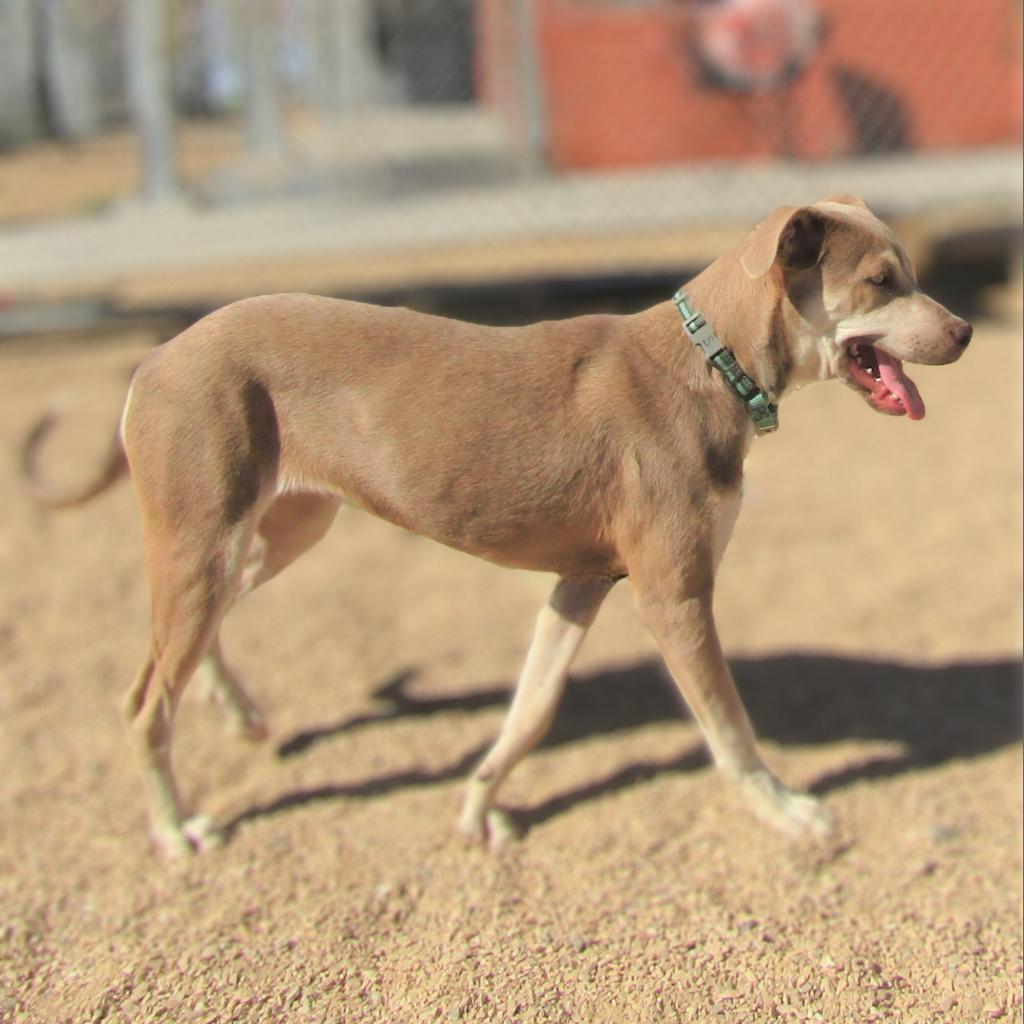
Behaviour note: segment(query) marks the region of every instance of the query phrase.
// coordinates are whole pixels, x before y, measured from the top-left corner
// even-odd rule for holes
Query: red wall
[[[1019,11],[1009,0],[817,0],[826,28],[822,45],[790,89],[759,96],[715,88],[703,81],[689,44],[694,30],[685,3],[614,4],[595,0],[537,0],[549,160],[555,167],[576,168],[639,165],[686,160],[778,156],[819,159],[862,153],[871,144],[841,101],[836,72],[842,67],[870,83],[876,93],[861,104],[869,125],[891,123],[894,110],[905,126],[904,143],[915,149],[980,146],[1012,142],[1021,139],[1021,67]],[[504,0],[478,0],[479,62],[482,96],[503,110],[515,126],[523,122],[519,107],[517,38]]]

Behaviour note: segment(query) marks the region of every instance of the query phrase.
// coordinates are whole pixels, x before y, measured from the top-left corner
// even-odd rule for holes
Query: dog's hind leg
[[[528,654],[500,735],[469,780],[458,827],[464,836],[481,841],[489,838],[492,846],[497,846],[514,831],[494,805],[497,790],[512,769],[539,741],[550,727],[565,685],[568,669],[613,582],[608,578],[574,579],[559,579],[550,598],[539,614]]]
[[[270,393],[260,381],[242,376],[224,382],[204,359],[216,362],[218,350],[194,347],[185,342],[156,349],[138,367],[122,419],[122,435],[141,514],[151,605],[151,634],[149,654],[126,698],[124,712],[141,765],[148,796],[152,833],[159,848],[175,856],[216,843],[218,835],[204,820],[188,817],[174,781],[171,752],[174,713],[189,680],[209,653],[215,665],[220,653],[215,645],[221,620],[237,595],[262,515],[273,502],[280,463],[280,436],[277,415]]]
[[[269,733],[260,706],[249,695],[235,670],[226,661],[222,653],[218,628],[206,654],[201,661],[197,672],[201,686],[201,697],[219,708],[225,716],[229,733],[254,741],[264,740]]]
[[[205,538],[197,529],[172,535],[147,530],[147,567],[151,586],[152,630],[149,654],[125,700],[124,713],[140,761],[148,798],[153,839],[162,852],[175,856],[216,845],[220,837],[205,819],[187,816],[175,782],[171,758],[173,719],[184,688],[213,643],[222,615],[231,602],[238,583],[244,551],[251,539],[252,527],[241,524],[222,534],[212,531]]]
[[[332,496],[308,493],[289,492],[278,496],[265,511],[260,519],[242,571],[236,600],[275,576],[318,542],[326,534],[342,501]],[[204,687],[204,696],[224,712],[230,732],[254,740],[264,739],[269,732],[258,704],[250,697],[238,675],[225,660],[221,650],[218,631],[200,665],[199,674]]]
[[[243,573],[239,596],[243,596],[274,577],[323,538],[332,524],[343,500],[332,495],[304,492],[285,492],[276,497],[262,515],[257,526],[253,548]]]

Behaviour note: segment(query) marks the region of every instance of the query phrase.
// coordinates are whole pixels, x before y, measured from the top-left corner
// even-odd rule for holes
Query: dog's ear
[[[867,211],[871,212],[867,203],[861,197],[847,194],[836,196],[823,201],[826,202],[857,207]]]
[[[828,221],[824,215],[810,208],[800,208],[791,216],[780,234],[777,250],[777,261],[786,269],[803,270],[815,265],[820,258],[826,234]]]
[[[780,207],[757,226],[745,243],[741,255],[741,264],[749,278],[758,278],[767,273],[776,262],[788,269],[805,269],[815,264],[819,259],[827,228],[827,217],[810,208]]]

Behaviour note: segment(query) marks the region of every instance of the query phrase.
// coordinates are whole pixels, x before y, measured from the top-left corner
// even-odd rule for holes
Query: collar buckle
[[[682,289],[676,292],[673,299],[683,319],[684,330],[695,346],[702,350],[708,360],[723,376],[730,387],[744,403],[752,419],[758,434],[770,433],[778,429],[778,418],[777,407],[768,396],[740,366],[731,350],[723,345],[703,315],[691,306]]]

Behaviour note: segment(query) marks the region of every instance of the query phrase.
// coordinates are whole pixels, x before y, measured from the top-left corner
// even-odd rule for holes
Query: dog
[[[324,537],[341,505],[353,505],[418,534],[501,565],[557,574],[557,582],[540,615],[503,729],[468,781],[458,827],[465,837],[498,845],[509,833],[496,794],[514,765],[542,738],[554,716],[571,662],[611,587],[628,576],[638,605],[719,769],[736,782],[760,817],[792,835],[826,835],[830,816],[816,798],[787,789],[765,766],[720,646],[711,612],[714,578],[740,509],[743,462],[754,437],[777,426],[777,402],[799,386],[840,379],[878,412],[921,419],[926,409],[903,363],[948,364],[960,358],[973,328],[921,291],[904,248],[861,199],[846,196],[773,211],[743,242],[708,266],[672,299],[632,316],[593,315],[516,327],[485,327],[410,311],[300,294],[249,297],[213,312],[146,356],[133,374],[116,442],[97,477],[78,493],[59,494],[39,480],[38,449],[53,420],[44,420],[27,439],[23,464],[31,492],[46,505],[82,501],[130,472],[141,512],[153,627],[148,652],[123,709],[145,780],[153,840],[166,855],[185,855],[216,845],[222,837],[210,820],[186,811],[175,784],[170,755],[174,712],[190,676],[201,673],[238,731],[255,738],[267,732],[260,713],[222,657],[218,636],[223,616],[238,598],[271,578]]]

